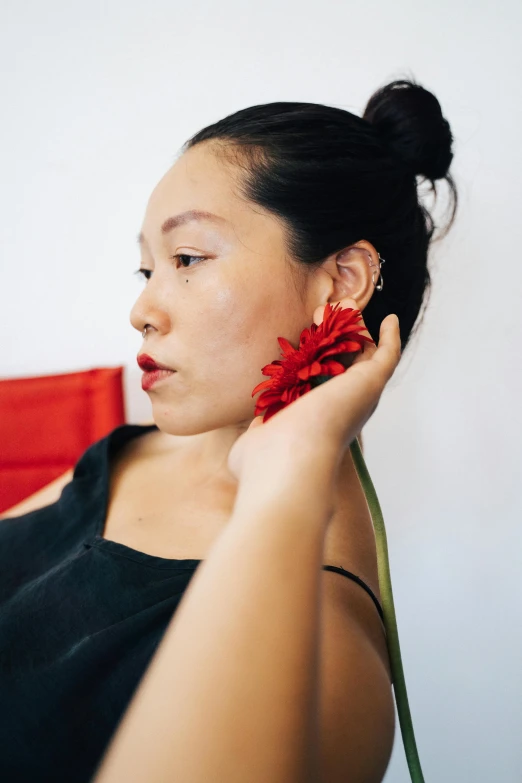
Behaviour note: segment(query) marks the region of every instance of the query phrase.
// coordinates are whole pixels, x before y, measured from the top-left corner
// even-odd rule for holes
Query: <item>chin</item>
[[[255,403],[249,403],[246,410],[236,411],[226,411],[212,410],[205,412],[196,409],[189,411],[183,409],[183,405],[177,404],[171,406],[167,404],[156,402],[153,406],[153,420],[157,427],[164,433],[179,436],[192,436],[228,427],[243,427],[247,428],[254,416]]]

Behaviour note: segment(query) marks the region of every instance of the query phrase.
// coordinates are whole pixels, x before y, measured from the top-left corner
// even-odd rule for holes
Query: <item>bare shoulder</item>
[[[349,450],[347,450],[341,465],[338,492],[335,512],[328,526],[323,553],[323,564],[340,566],[356,575],[368,585],[382,604],[380,591],[375,533],[369,507]],[[384,626],[369,595],[356,582],[337,573],[326,571],[323,579],[324,585],[324,596],[353,619],[357,620],[367,639],[371,641],[389,672],[389,661]]]

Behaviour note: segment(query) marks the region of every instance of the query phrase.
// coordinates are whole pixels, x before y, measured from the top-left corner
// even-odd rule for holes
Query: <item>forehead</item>
[[[259,266],[266,274],[269,264],[274,264],[280,275],[282,262],[287,273],[303,298],[308,270],[304,265],[295,265],[287,253],[287,227],[281,218],[243,196],[240,192],[242,169],[225,157],[210,143],[201,143],[183,153],[156,185],[149,199],[140,235],[144,236],[149,246],[161,242],[173,218],[191,211],[211,213],[222,220],[214,224],[201,222],[202,226],[216,228],[232,242],[231,247],[237,248],[243,255],[248,254],[255,257],[256,263],[262,255],[264,263]],[[193,222],[186,225],[198,226],[198,222]]]
[[[178,216],[190,211],[211,213],[222,219],[213,225],[222,233],[227,233],[240,242],[252,242],[257,246],[263,236],[263,244],[274,243],[274,249],[280,250],[284,232],[284,228],[279,218],[246,198],[240,192],[241,169],[215,152],[216,148],[209,143],[201,143],[183,153],[156,185],[149,199],[140,233],[150,245],[158,238],[161,242],[162,226],[173,216]],[[188,225],[198,226],[196,221]]]
[[[152,214],[158,218],[163,215],[173,214],[192,209],[213,212],[227,219],[233,211],[240,209],[244,204],[235,191],[235,182],[232,168],[224,164],[212,150],[212,145],[201,143],[183,153],[156,185],[149,199],[147,207],[147,215]]]

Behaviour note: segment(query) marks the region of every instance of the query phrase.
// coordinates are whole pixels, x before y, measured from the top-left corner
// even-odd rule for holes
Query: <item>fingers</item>
[[[372,356],[371,360],[376,363],[382,370],[387,380],[392,376],[400,360],[401,354],[401,340],[399,322],[396,314],[390,314],[381,322],[378,346]]]
[[[382,364],[383,370],[386,362],[390,363],[393,366],[397,364],[400,359],[401,349],[400,330],[395,323],[397,316],[394,314],[389,314],[382,322],[380,328],[379,342],[380,352],[376,362]],[[352,365],[373,359],[379,348],[372,339],[372,343],[365,342],[360,353],[359,351]],[[371,338],[371,336],[365,328],[361,333]]]
[[[381,322],[378,346],[368,343],[364,353],[360,353],[355,362],[343,373],[330,379],[319,388],[323,401],[320,423],[326,437],[336,438],[340,437],[343,443],[351,442],[375,411],[384,388],[396,369],[401,356],[401,345],[399,324],[396,316],[392,313]],[[303,415],[305,412],[307,394],[295,404],[302,402]],[[310,395],[315,394],[313,389]]]
[[[368,385],[368,396],[377,395],[375,406],[386,384],[393,374],[400,360],[401,354],[401,344],[399,324],[395,314],[391,314],[382,321],[380,328],[379,340],[376,347],[369,344],[369,349],[365,349],[364,353],[359,354],[358,361],[352,364],[352,378],[348,377],[346,372],[341,376],[346,384],[356,383],[355,373],[360,373],[362,378]]]

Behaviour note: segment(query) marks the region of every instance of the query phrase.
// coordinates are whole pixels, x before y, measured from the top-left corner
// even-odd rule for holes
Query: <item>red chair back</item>
[[[62,374],[0,380],[0,514],[40,489],[75,465],[78,459],[89,446],[126,421],[123,385],[123,365]]]

